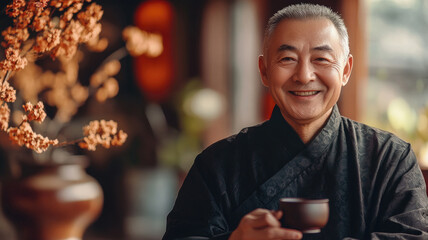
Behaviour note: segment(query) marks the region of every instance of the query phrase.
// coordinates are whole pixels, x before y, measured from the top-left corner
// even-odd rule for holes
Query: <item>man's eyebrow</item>
[[[295,51],[297,48],[291,45],[286,44],[282,44],[277,50],[277,52],[288,51]],[[312,50],[319,51],[327,51],[329,52],[333,50],[329,45],[322,45],[320,46],[319,46],[312,48]]]
[[[277,52],[288,51],[295,51],[296,49],[296,47],[286,44],[282,44],[277,50]]]
[[[329,45],[323,45],[315,47],[311,50],[320,51],[327,51],[329,52],[333,50]]]

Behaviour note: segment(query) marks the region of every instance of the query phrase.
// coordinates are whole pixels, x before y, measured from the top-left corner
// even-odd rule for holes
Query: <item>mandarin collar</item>
[[[305,145],[302,141],[299,136],[296,132],[291,126],[283,117],[279,108],[276,104],[271,115],[270,121],[272,128],[272,133],[276,140],[282,145],[289,151],[294,152],[299,152],[304,149],[311,150],[307,153],[313,155],[313,157],[318,156],[329,146],[337,136],[340,123],[341,116],[339,111],[337,105],[333,106],[332,112],[326,123],[319,132],[310,142]]]
[[[324,126],[320,131],[314,138],[312,141],[307,144],[306,148],[308,156],[312,158],[318,157],[324,153],[327,149],[327,147],[334,143],[338,135],[341,122],[341,115],[338,108],[337,103],[333,108],[329,118]]]

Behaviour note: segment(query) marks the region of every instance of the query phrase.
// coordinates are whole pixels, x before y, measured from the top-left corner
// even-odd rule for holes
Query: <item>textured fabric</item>
[[[312,141],[305,145],[296,133],[283,118],[278,108],[274,109],[271,119],[259,125],[244,129],[238,134],[213,144],[198,155],[181,188],[173,209],[168,216],[166,232],[163,239],[167,240],[191,236],[201,236],[216,239],[227,239],[229,235],[238,225],[241,218],[256,208],[278,209],[278,202],[281,197],[329,198],[330,202],[330,216],[327,226],[318,234],[304,235],[305,239],[428,239],[428,203],[424,180],[410,145],[391,134],[342,117],[336,105],[327,123]]]

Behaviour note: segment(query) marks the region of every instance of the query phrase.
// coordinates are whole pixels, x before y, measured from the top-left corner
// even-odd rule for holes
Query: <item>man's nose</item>
[[[293,80],[299,82],[303,84],[306,84],[315,79],[315,75],[313,67],[310,62],[311,61],[299,61],[296,67],[295,73],[293,77]]]

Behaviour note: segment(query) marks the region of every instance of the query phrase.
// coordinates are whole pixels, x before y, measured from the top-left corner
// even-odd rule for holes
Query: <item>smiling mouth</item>
[[[289,92],[296,96],[312,96],[317,94],[321,91],[291,91]]]

